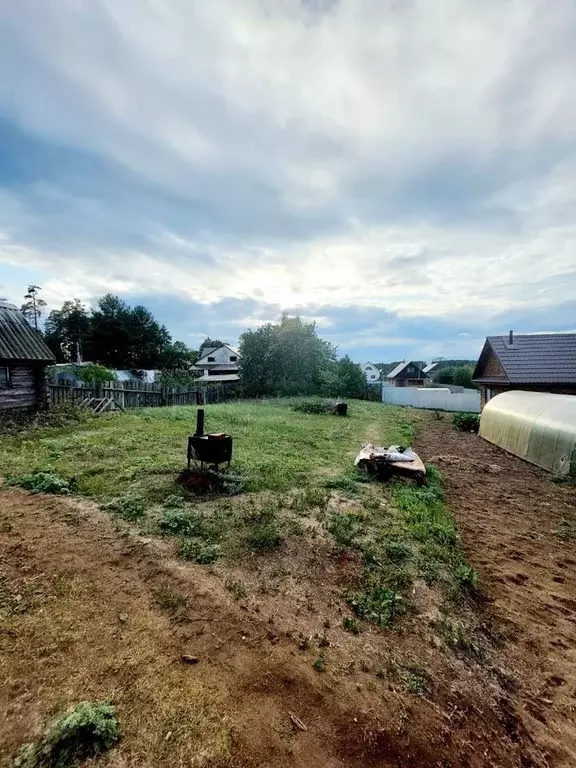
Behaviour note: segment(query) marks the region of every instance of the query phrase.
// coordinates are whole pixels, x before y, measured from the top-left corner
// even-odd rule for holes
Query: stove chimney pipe
[[[196,431],[195,436],[199,437],[204,435],[204,421],[205,413],[203,408],[199,408],[197,411],[197,416]]]
[[[510,330],[509,333],[509,345],[513,345],[514,341],[513,334],[513,330]]]

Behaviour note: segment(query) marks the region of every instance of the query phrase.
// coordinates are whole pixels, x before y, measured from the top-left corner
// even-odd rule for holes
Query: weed
[[[563,517],[559,522],[554,534],[558,538],[563,541],[576,540],[576,520],[569,520]]]
[[[326,404],[320,401],[310,400],[304,400],[293,404],[292,410],[308,414],[315,414],[313,415],[326,414],[327,410]]]
[[[290,504],[290,508],[297,513],[306,511],[313,508],[317,508],[323,511],[327,506],[330,496],[328,492],[322,488],[316,487],[308,487],[296,492],[292,498]]]
[[[360,494],[360,489],[357,481],[346,476],[342,476],[337,478],[329,479],[324,482],[324,487],[329,489],[341,491],[348,494],[355,495]]]
[[[452,423],[453,427],[459,431],[474,432],[478,432],[480,424],[480,415],[475,413],[457,412],[453,416]]]
[[[474,639],[469,629],[465,626],[463,622],[457,619],[452,619],[445,615],[441,615],[439,619],[433,623],[440,636],[449,647],[467,657],[478,659],[481,657],[481,651]]]
[[[396,540],[391,540],[386,543],[384,547],[384,553],[389,560],[395,563],[399,563],[404,561],[412,556],[412,549],[404,542]]]
[[[428,675],[424,669],[417,665],[397,665],[395,670],[397,675],[407,691],[414,694],[423,695],[428,691],[429,681]]]
[[[227,578],[224,583],[225,588],[230,591],[235,601],[237,601],[246,597],[247,595],[247,591],[246,587],[243,582]]]
[[[478,574],[472,567],[464,563],[462,563],[456,567],[454,574],[457,581],[461,587],[467,589],[472,592],[476,591],[478,587]]]
[[[193,561],[200,564],[209,564],[214,562],[219,558],[221,551],[219,544],[206,544],[202,541],[197,539],[189,539],[185,538],[180,541],[179,553],[183,559]]]
[[[188,607],[186,598],[176,593],[167,585],[163,585],[158,589],[153,592],[154,599],[159,608],[169,614],[175,620],[180,621],[184,619],[187,613]]]
[[[198,536],[204,538],[212,538],[214,534],[207,522],[204,518],[189,513],[183,510],[175,509],[164,510],[161,518],[158,521],[158,527],[163,531],[171,535]]]
[[[315,670],[320,673],[325,672],[326,668],[326,664],[325,659],[323,654],[321,653],[315,661],[314,661],[312,665]]]
[[[350,591],[345,597],[348,603],[360,618],[373,622],[382,627],[390,626],[394,622],[395,618],[405,612],[406,607],[404,598],[393,590],[376,582],[366,582],[359,591]]]
[[[116,743],[121,735],[115,708],[107,702],[93,702],[83,701],[63,715],[50,723],[41,738],[37,742],[23,745],[14,759],[14,766],[21,768],[66,768],[104,753]]]
[[[348,547],[353,545],[362,531],[362,522],[357,514],[349,513],[340,513],[331,516],[326,526],[328,530],[341,547]]]
[[[343,628],[352,634],[358,635],[361,631],[361,626],[358,620],[352,617],[347,616],[343,620]]]
[[[6,481],[6,485],[13,486],[18,486],[35,493],[60,494],[64,495],[70,493],[70,483],[51,470],[40,470],[32,474],[28,474],[11,477]]]
[[[103,508],[116,514],[123,519],[127,521],[136,521],[140,519],[144,516],[146,509],[146,504],[144,499],[139,496],[127,495],[118,498],[103,505]]]
[[[253,551],[264,552],[279,547],[282,543],[284,539],[283,533],[278,523],[274,520],[260,525],[255,526],[246,534],[246,543],[249,549]]]

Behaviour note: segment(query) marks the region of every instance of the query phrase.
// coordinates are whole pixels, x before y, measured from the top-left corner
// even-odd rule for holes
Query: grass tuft
[[[70,493],[70,483],[51,470],[40,470],[31,474],[17,475],[10,478],[6,481],[6,485],[21,487],[34,493],[41,493],[65,495]]]
[[[111,748],[119,739],[121,735],[115,708],[107,702],[93,702],[83,701],[63,715],[50,723],[42,736],[37,742],[23,745],[14,759],[14,767],[19,768],[67,768],[102,754]]]

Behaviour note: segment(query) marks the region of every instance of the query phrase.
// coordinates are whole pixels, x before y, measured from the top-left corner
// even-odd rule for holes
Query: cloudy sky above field
[[[207,334],[234,341],[245,328],[277,318],[283,309],[318,320],[321,334],[358,360],[475,356],[486,333],[570,329],[576,326],[576,11],[574,0],[433,0],[21,0],[0,4],[0,294],[18,302],[29,281],[40,284],[51,308],[74,296],[91,303],[105,291],[148,305],[176,337],[194,346]]]

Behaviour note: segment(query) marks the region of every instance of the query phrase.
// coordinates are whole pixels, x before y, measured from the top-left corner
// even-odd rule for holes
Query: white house
[[[380,382],[380,372],[378,368],[372,363],[367,362],[359,365],[365,376],[366,380],[368,384],[375,384]]]
[[[202,350],[202,355],[191,369],[202,373],[199,381],[221,382],[234,381],[239,381],[239,376],[238,367],[239,355],[238,351],[229,345],[224,344],[223,346],[210,348],[204,347]]]

